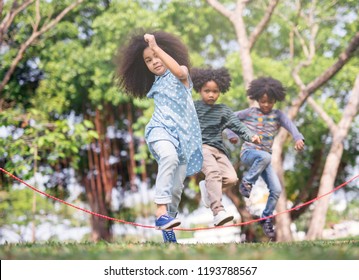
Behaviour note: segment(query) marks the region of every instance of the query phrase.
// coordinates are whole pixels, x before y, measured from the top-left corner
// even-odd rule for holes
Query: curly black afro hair
[[[214,69],[210,68],[204,69],[196,68],[192,68],[190,72],[190,75],[193,82],[193,87],[196,92],[200,92],[202,87],[208,82],[210,81],[214,81],[218,86],[221,93],[224,93],[228,91],[230,87],[231,79],[230,75],[227,69],[223,67],[222,68]]]
[[[277,101],[281,101],[285,99],[286,90],[283,86],[281,82],[277,80],[270,77],[258,77],[260,78],[254,80],[251,82],[247,91],[247,95],[250,99],[259,101],[258,100],[265,94],[267,94],[268,98],[273,99]]]
[[[188,68],[190,68],[190,62],[188,50],[179,38],[172,34],[162,31],[145,32],[144,30],[140,29],[134,31],[127,44],[119,48],[115,61],[117,65],[117,69],[116,73],[118,86],[125,90],[127,94],[134,96],[132,97],[144,98],[152,86],[156,76],[151,72],[150,72],[143,59],[143,51],[148,47],[148,43],[144,39],[144,33],[152,33],[155,37],[157,44],[179,64],[184,65]]]

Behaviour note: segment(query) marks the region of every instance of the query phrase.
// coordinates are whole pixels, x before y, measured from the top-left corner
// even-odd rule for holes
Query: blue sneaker
[[[170,217],[171,216],[165,215],[163,215],[156,219],[155,224],[156,229],[163,230],[170,229],[174,227],[179,226],[181,223],[178,219]]]
[[[162,232],[163,238],[165,243],[177,243],[176,237],[174,232],[173,229],[169,229],[171,230],[162,230]]]

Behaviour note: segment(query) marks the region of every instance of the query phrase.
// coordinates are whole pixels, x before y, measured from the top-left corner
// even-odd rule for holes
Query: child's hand
[[[151,34],[147,34],[147,32],[144,36],[144,40],[148,43],[149,47],[152,48],[156,46],[157,46],[156,39],[155,41],[155,36]]]
[[[233,137],[229,139],[230,143],[235,144],[239,143],[238,142],[238,137]]]
[[[259,144],[261,143],[261,140],[259,136],[258,135],[254,135],[251,139],[252,143]]]
[[[295,150],[300,151],[302,151],[304,148],[304,142],[301,138],[300,140],[297,140],[295,144]]]

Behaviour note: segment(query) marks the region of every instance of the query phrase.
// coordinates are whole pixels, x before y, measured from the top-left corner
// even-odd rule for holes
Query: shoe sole
[[[200,183],[199,185],[201,196],[201,200],[203,204],[206,208],[210,208],[209,201],[206,200],[202,194],[208,194],[207,190],[206,190],[204,185],[203,187]]]
[[[173,221],[161,226],[156,226],[154,227],[158,230],[164,230],[171,229],[180,225],[181,223],[181,222],[177,220],[177,221],[175,220]]]
[[[214,224],[214,226],[220,226],[224,224],[233,220],[234,218],[234,216],[229,216],[227,217],[221,221],[217,224]]]

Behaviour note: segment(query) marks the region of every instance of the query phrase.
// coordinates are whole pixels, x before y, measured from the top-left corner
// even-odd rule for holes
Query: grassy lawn
[[[150,242],[146,243],[108,243],[104,242],[96,243],[59,243],[55,242],[43,243],[35,243],[7,244],[0,246],[0,259],[3,260],[160,260],[164,259],[171,260],[359,260],[359,238],[353,238],[355,239],[307,241],[284,243],[238,243],[216,244],[167,244]]]

